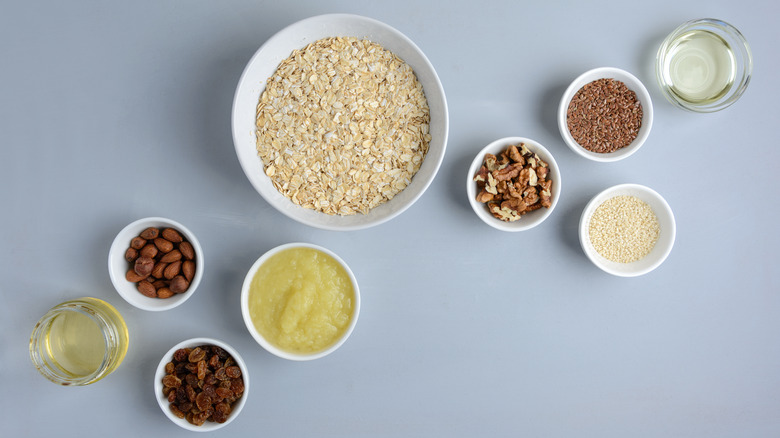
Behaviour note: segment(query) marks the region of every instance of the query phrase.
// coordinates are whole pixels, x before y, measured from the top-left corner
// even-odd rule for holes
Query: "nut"
[[[140,293],[148,297],[152,298],[156,298],[158,295],[157,291],[153,284],[146,280],[144,280],[137,283],[137,288]]]
[[[163,275],[165,279],[170,280],[172,279],[180,273],[181,269],[182,261],[176,261],[167,265],[164,271]]]
[[[486,154],[482,165],[473,178],[477,185],[478,193],[476,201],[485,204],[492,215],[500,220],[510,222],[519,220],[522,215],[543,207],[548,208],[552,205],[551,196],[552,180],[549,179],[549,168],[547,163],[521,143],[520,145],[510,145],[497,156],[490,154]]]
[[[189,283],[183,275],[178,275],[171,279],[170,284],[170,290],[174,293],[180,293],[184,292],[188,289]]]
[[[153,259],[148,257],[139,257],[134,264],[134,269],[137,274],[144,277],[148,277],[150,275],[155,263]]]
[[[158,237],[159,235],[159,229],[154,227],[149,227],[140,233],[140,237],[147,240],[152,240]]]
[[[192,260],[188,260],[183,262],[182,267],[182,272],[185,277],[190,283],[194,277],[195,273],[195,264]]]
[[[167,228],[162,231],[162,237],[170,242],[175,243],[181,243],[183,240],[183,238],[179,232],[171,228]]]
[[[176,294],[184,293],[188,290],[196,272],[196,261],[197,255],[193,247],[178,230],[171,228],[160,229],[155,227],[150,227],[143,230],[139,236],[133,238],[124,256],[130,267],[125,276],[127,280],[134,283],[141,294],[154,298],[168,298]]]

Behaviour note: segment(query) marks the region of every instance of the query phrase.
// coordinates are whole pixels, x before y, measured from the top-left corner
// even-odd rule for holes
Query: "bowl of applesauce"
[[[290,360],[303,361],[321,358],[337,350],[348,338],[356,325],[360,308],[360,295],[356,278],[346,263],[332,251],[319,246],[306,243],[290,243],[273,248],[261,256],[250,268],[243,282],[241,297],[242,316],[248,330],[255,340],[267,351],[279,357]]]

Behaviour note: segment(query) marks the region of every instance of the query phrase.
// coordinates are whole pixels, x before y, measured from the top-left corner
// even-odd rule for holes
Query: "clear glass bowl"
[[[739,99],[745,91],[751,79],[753,64],[751,50],[744,36],[733,26],[721,20],[707,18],[688,21],[680,26],[665,38],[658,50],[656,60],[656,75],[658,83],[665,97],[674,105],[690,111],[703,113],[719,111],[731,105]],[[701,69],[696,73],[706,77],[719,74],[728,85],[709,96],[695,96],[684,92],[682,87],[676,86],[674,82],[675,55],[678,55],[685,42],[699,37],[703,44],[710,44],[710,48],[718,45],[722,58],[729,58],[731,71],[727,71],[722,67],[715,71],[703,64],[696,66]],[[698,46],[694,50],[700,53],[692,55],[700,61],[708,56],[707,50],[700,50],[703,46]]]
[[[52,308],[38,321],[32,333],[29,345],[31,360],[40,373],[53,382],[65,386],[81,386],[93,383],[110,374],[121,364],[127,351],[129,339],[127,327],[122,317],[116,309],[105,301],[94,298],[85,297],[64,302]]]

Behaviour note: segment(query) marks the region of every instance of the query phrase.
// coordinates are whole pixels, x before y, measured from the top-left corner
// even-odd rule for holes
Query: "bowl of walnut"
[[[203,251],[194,233],[180,223],[170,219],[159,217],[149,217],[137,220],[128,225],[117,234],[110,248],[108,258],[108,269],[112,283],[119,294],[126,301],[137,308],[150,311],[162,311],[171,309],[182,304],[192,296],[200,283],[204,270],[204,262]]]
[[[502,231],[522,231],[530,229],[542,223],[552,212],[557,204],[561,190],[561,179],[559,167],[551,153],[538,142],[524,137],[508,137],[494,141],[481,150],[476,156],[469,169],[467,177],[467,193],[470,204],[479,218],[487,224]]]
[[[560,133],[567,146],[578,155],[597,162],[612,162],[624,159],[636,153],[648,138],[653,122],[653,106],[649,92],[640,80],[625,70],[609,67],[603,67],[590,70],[580,75],[572,82],[564,93],[559,104],[557,119]]]
[[[206,337],[186,340],[172,347],[162,358],[157,368],[154,379],[154,386],[155,397],[164,414],[174,423],[187,430],[206,432],[215,430],[225,426],[235,419],[244,407],[249,389],[249,378],[245,362],[234,348],[222,341]]]
[[[419,47],[399,31],[375,19],[349,14],[330,14],[308,18],[290,25],[266,41],[249,61],[238,83],[232,108],[232,130],[235,149],[244,174],[262,198],[281,213],[303,224],[327,230],[356,230],[379,225],[399,215],[419,199],[432,182],[443,160],[448,136],[448,110],[443,87],[433,66]]]

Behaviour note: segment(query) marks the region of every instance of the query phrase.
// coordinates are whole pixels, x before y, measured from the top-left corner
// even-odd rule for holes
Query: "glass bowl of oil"
[[[118,311],[108,303],[100,299],[85,297],[61,303],[49,310],[37,323],[31,336],[29,349],[32,362],[41,374],[53,382],[65,386],[81,386],[93,383],[112,373],[122,362],[127,351],[129,339],[127,326]]]
[[[694,20],[684,23],[667,36],[659,48],[656,59],[656,74],[659,85],[666,98],[672,103],[686,110],[704,113],[722,110],[737,101],[745,91],[751,79],[753,65],[751,50],[744,36],[733,26],[721,20],[707,18]]]

